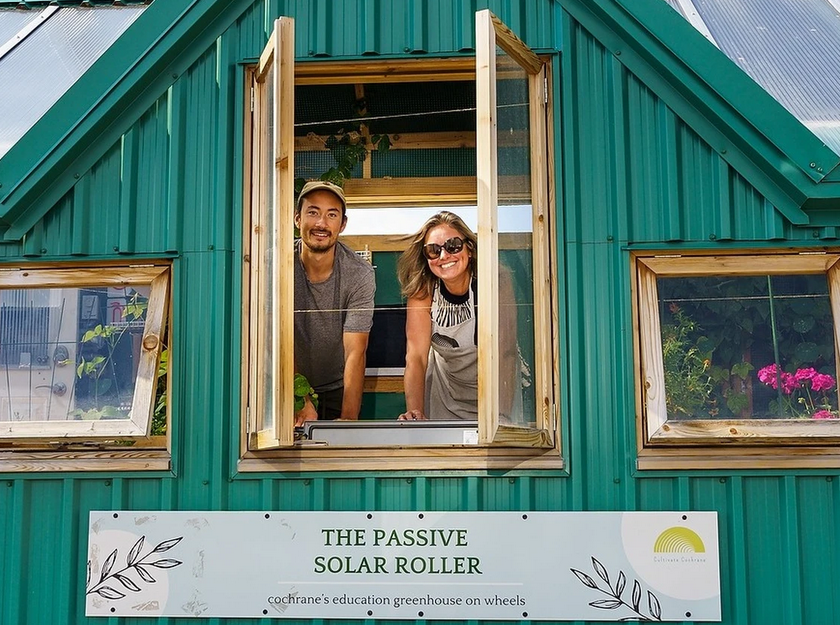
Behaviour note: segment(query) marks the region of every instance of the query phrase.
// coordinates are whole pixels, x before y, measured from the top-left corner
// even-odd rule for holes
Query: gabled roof
[[[553,0],[608,48],[681,118],[794,224],[831,225],[840,224],[840,159],[662,0]],[[253,0],[156,0],[16,145],[0,161],[0,232],[6,240],[19,240],[74,184],[176,79],[249,7]]]
[[[803,225],[837,225],[840,220],[840,158],[683,18],[662,0],[557,0],[570,15],[614,53],[627,68],[635,74],[725,160],[762,194],[792,223]]]
[[[142,114],[220,35],[251,4],[251,0],[165,0],[153,2],[123,34],[0,160],[0,232],[5,240],[19,240],[73,185]]]

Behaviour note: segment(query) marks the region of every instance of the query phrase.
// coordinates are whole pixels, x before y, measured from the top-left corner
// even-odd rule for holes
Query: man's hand
[[[422,411],[414,409],[416,410],[409,410],[399,416],[397,420],[428,420],[428,418]]]
[[[318,420],[318,414],[315,407],[307,395],[303,408],[295,413],[295,427],[299,427],[303,426],[304,422],[310,420]]]

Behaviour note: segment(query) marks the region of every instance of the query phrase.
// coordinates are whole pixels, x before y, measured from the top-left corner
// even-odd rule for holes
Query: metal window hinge
[[[548,104],[548,85],[547,76],[544,76],[544,104]]]
[[[250,89],[250,112],[254,113],[255,105],[255,90],[253,86]]]
[[[246,434],[250,434],[251,430],[252,430],[251,423],[251,412],[250,405],[249,405],[247,406],[246,407]]]

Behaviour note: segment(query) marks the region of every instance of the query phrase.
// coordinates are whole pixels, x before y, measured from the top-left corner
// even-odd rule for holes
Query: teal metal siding
[[[837,600],[824,594],[837,578],[837,471],[675,472],[662,476],[634,471],[635,423],[629,249],[651,247],[670,249],[838,245],[836,228],[795,227],[623,65],[620,56],[613,54],[568,16],[564,21],[562,72],[565,260],[568,348],[566,359],[569,386],[563,398],[570,431],[570,485],[576,495],[574,505],[587,509],[718,510],[720,527],[721,577],[724,623],[836,623],[839,619]]]
[[[490,2],[490,6],[534,47],[545,50],[565,48],[557,72],[555,118],[563,129],[556,180],[563,192],[559,205],[563,414],[568,476],[513,472],[299,475],[234,475],[239,446],[241,242],[241,62],[258,57],[277,14],[296,16],[298,59],[461,54],[473,49],[473,12],[486,3],[436,0],[351,1],[299,0],[255,4],[166,91],[20,242],[0,244],[0,258],[5,264],[58,259],[139,258],[174,254],[173,417],[173,472],[165,474],[5,474],[0,481],[0,624],[82,623],[88,512],[94,509],[175,510],[203,509],[256,510],[717,510],[719,514],[724,623],[811,625],[840,622],[840,606],[833,590],[840,576],[838,472],[688,472],[643,476],[634,471],[635,437],[628,247],[667,243],[684,247],[837,244],[835,228],[794,228],[613,55],[549,0]]]

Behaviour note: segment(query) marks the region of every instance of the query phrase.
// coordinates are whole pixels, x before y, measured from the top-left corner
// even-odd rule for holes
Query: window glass
[[[659,309],[668,419],[838,419],[834,331],[827,279],[825,275],[767,275],[763,276],[713,276],[658,279]]]
[[[273,314],[275,305],[273,284],[275,279],[276,264],[277,228],[274,206],[275,182],[276,172],[273,166],[275,150],[274,141],[276,127],[275,104],[275,74],[273,66],[266,74],[265,84],[261,87],[265,95],[266,107],[261,113],[265,117],[266,131],[261,142],[261,159],[260,166],[264,168],[264,175],[261,180],[265,202],[262,208],[262,226],[265,233],[259,266],[262,271],[260,283],[260,305],[266,314],[260,316],[260,331],[263,339],[260,343],[261,356],[266,364],[273,362],[272,324]],[[274,427],[274,394],[269,390],[274,388],[274,370],[272,366],[262,367],[263,378],[260,392],[263,397],[263,420],[265,428],[270,429]]]
[[[534,352],[533,241],[532,227],[531,164],[529,77],[526,71],[497,46],[496,70],[497,146],[498,153],[499,295],[499,332],[496,338],[499,344],[499,399],[500,423],[526,424],[536,428],[534,390],[531,378]],[[506,229],[505,224],[515,224],[514,228]]]
[[[0,399],[0,421],[38,421],[130,419],[149,293],[148,285],[116,288],[96,287],[36,289],[11,289],[0,291],[0,362],[3,366]]]

